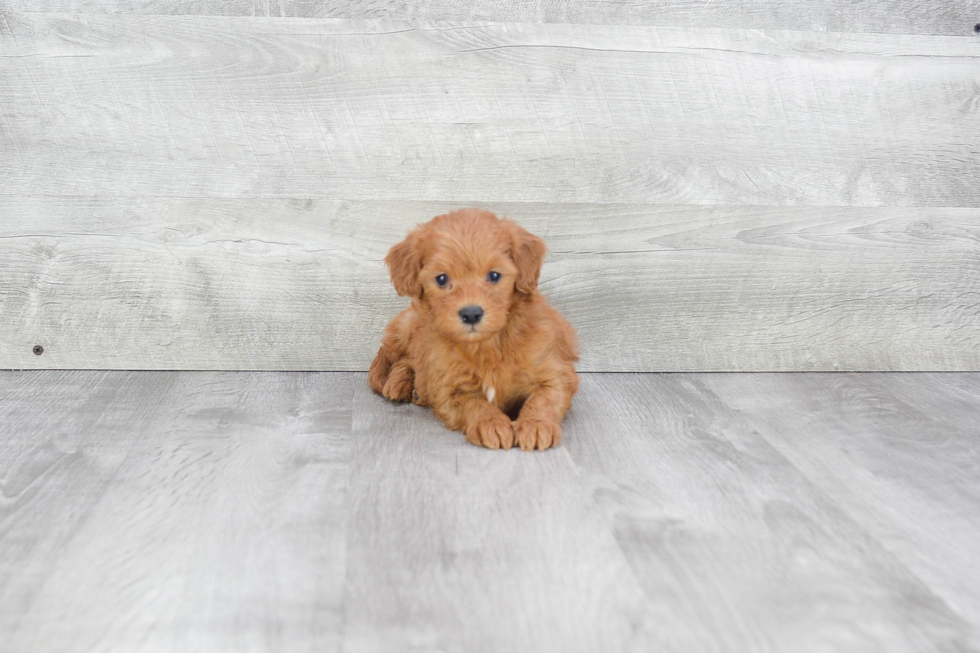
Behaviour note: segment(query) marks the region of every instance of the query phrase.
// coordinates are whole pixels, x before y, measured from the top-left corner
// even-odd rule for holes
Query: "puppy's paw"
[[[399,402],[406,402],[412,399],[414,388],[414,378],[410,375],[393,372],[385,382],[382,393],[384,397],[392,401]]]
[[[530,451],[536,448],[544,450],[557,445],[562,437],[562,429],[559,424],[547,421],[518,419],[513,425],[518,444],[524,451]]]
[[[476,422],[468,427],[465,433],[467,440],[475,444],[494,449],[502,448],[506,450],[512,448],[514,441],[514,431],[510,421],[507,417],[501,414]]]

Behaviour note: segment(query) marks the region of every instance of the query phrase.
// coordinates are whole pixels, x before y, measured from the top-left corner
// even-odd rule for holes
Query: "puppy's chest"
[[[523,401],[531,391],[529,380],[526,374],[518,370],[502,367],[500,368],[490,368],[474,372],[474,377],[461,388],[464,391],[483,394],[488,401],[503,409],[517,401]]]
[[[505,364],[501,361],[473,361],[455,360],[452,371],[448,369],[431,369],[432,377],[426,381],[439,383],[453,377],[457,386],[452,389],[468,393],[484,395],[488,401],[502,408],[525,398],[532,390],[529,376],[526,371]]]

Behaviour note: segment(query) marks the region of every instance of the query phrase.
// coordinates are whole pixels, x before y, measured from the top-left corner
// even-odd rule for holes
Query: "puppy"
[[[391,248],[385,259],[396,293],[412,298],[411,306],[399,314],[385,329],[381,347],[370,368],[369,383],[374,390],[390,400],[429,406],[449,428],[463,432],[470,442],[492,448],[509,449],[516,442],[523,450],[544,449],[557,445],[562,436],[561,422],[579,385],[573,362],[578,361],[576,332],[536,289],[546,248],[542,240],[511,221],[482,210],[466,209],[439,216],[413,229],[405,240]]]

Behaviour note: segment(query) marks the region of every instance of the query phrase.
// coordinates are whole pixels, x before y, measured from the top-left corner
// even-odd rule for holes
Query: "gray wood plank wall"
[[[531,10],[521,3],[356,3],[345,9],[311,3],[6,1],[0,13],[0,367],[365,370],[384,324],[403,304],[387,283],[381,257],[411,225],[455,206],[478,205],[509,214],[546,238],[553,250],[543,274],[543,289],[582,332],[584,370],[980,370],[980,39],[971,29],[980,18],[977,3],[909,5],[904,13],[883,2],[842,9],[839,2],[800,3],[796,13],[754,3],[546,3]]]
[[[203,15],[336,18],[347,19],[378,18],[431,21],[481,21],[588,24],[666,25],[687,27],[752,28],[791,30],[965,35],[971,31],[980,13],[980,0],[947,2],[904,0],[821,0],[786,2],[768,0],[666,0],[655,2],[647,0],[502,0],[363,0],[344,2],[321,0],[6,0],[7,9],[21,11],[80,12],[123,14]]]

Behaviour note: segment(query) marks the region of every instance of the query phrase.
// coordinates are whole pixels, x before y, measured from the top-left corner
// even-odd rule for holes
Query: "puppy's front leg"
[[[571,404],[573,390],[560,385],[541,385],[530,394],[513,425],[518,444],[524,451],[530,451],[536,447],[541,450],[557,445],[562,437],[561,421]]]
[[[514,431],[510,419],[498,408],[489,402],[483,395],[471,393],[459,393],[433,404],[434,411],[450,428],[463,432],[470,442],[493,449],[510,449],[514,441]]]

